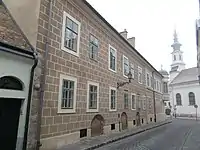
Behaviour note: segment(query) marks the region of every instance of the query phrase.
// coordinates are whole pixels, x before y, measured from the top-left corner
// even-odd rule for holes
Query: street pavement
[[[173,120],[173,122],[164,126],[147,131],[124,139],[104,146],[97,149],[98,150],[200,150],[200,122],[196,122],[195,120],[180,120],[176,119],[178,120]]]

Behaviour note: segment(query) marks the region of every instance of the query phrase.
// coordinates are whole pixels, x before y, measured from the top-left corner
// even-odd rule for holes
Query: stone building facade
[[[41,56],[41,60],[45,68],[42,73],[45,76],[41,76],[40,88],[45,87],[39,92],[35,90],[29,133],[29,149],[34,149],[39,142],[42,144],[41,149],[55,149],[64,145],[77,141],[81,138],[116,132],[129,128],[133,128],[137,125],[142,125],[156,121],[161,121],[165,119],[162,92],[162,75],[134,48],[135,44],[134,42],[135,38],[127,39],[127,30],[119,33],[89,4],[84,0],[38,0],[34,1],[30,0],[26,1],[23,0],[16,3],[10,0],[6,0],[5,3],[16,21],[20,26],[31,43],[37,50]],[[129,81],[127,75],[129,71],[132,73],[131,83],[125,85],[121,87],[117,88],[117,83]],[[41,111],[37,107],[42,108],[41,121],[40,125],[40,115],[37,111]],[[32,19],[25,14],[29,12]],[[27,8],[19,11],[23,7]],[[38,101],[38,105],[34,104]]]

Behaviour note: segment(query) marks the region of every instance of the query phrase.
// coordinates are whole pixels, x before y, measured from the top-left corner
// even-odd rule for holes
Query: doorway
[[[18,130],[19,119],[21,106],[22,100],[18,99],[8,98],[0,98],[0,139],[1,149],[6,150],[14,150],[16,149],[16,145]]]
[[[128,118],[126,113],[124,111],[121,115],[122,129],[123,130],[127,129],[128,127]]]

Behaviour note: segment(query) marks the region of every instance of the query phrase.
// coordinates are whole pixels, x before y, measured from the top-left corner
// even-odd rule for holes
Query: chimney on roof
[[[135,37],[130,37],[132,38],[128,38],[127,40],[129,43],[130,44],[135,48]]]
[[[126,29],[123,30],[125,31],[120,32],[121,36],[125,37],[123,38],[127,40],[127,35],[128,33]]]

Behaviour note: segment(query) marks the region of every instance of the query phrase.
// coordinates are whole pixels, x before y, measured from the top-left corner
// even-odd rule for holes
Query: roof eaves
[[[141,58],[147,62],[150,66],[151,67],[162,77],[165,77],[163,75],[159,73],[159,71],[154,68],[140,53],[125,39],[121,36],[119,32],[113,27],[111,27],[113,26],[104,19],[106,18],[102,18],[104,17],[100,15],[86,0],[83,0],[83,1],[96,15],[106,24],[118,35],[121,39],[135,51]]]

